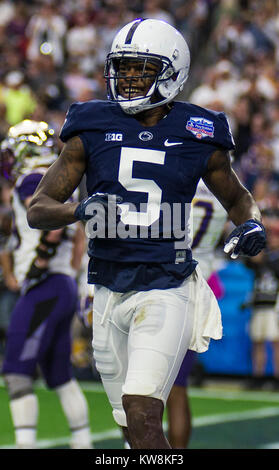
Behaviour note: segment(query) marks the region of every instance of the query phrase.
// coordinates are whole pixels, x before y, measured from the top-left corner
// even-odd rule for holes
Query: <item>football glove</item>
[[[94,216],[95,216],[99,205],[103,206],[107,214],[109,205],[115,205],[117,209],[117,204],[122,202],[123,199],[119,196],[111,194],[105,193],[96,193],[81,201],[77,207],[75,211],[74,216],[79,220],[86,221],[90,220]]]
[[[87,222],[86,234],[90,238],[94,238],[96,237],[103,238],[107,237],[106,232],[107,227],[115,228],[120,219],[121,208],[118,204],[122,202],[122,198],[120,196],[104,193],[96,193],[79,203],[75,211],[75,217],[79,220]]]
[[[265,247],[266,243],[266,236],[265,229],[261,222],[254,219],[249,219],[244,223],[236,227],[225,241],[224,252],[230,255],[231,259],[235,259],[241,254],[251,256],[255,256]]]

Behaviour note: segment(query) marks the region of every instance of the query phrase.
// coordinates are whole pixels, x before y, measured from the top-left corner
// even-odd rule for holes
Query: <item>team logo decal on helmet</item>
[[[126,25],[117,33],[112,44],[111,50],[107,57],[104,74],[106,79],[109,99],[118,102],[126,113],[133,114],[165,104],[172,100],[182,89],[187,79],[190,65],[190,55],[188,46],[184,38],[174,27],[163,21],[150,19],[137,19]],[[121,64],[133,61],[142,64],[141,72],[129,77],[122,75]],[[140,95],[140,90],[137,84],[137,80],[151,79],[151,75],[153,79],[149,89],[145,94]],[[119,81],[125,77],[127,83],[124,96],[120,92]],[[148,74],[147,64],[153,64],[153,75]]]

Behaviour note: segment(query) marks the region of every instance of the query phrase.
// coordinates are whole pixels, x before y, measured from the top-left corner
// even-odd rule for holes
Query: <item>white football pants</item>
[[[103,286],[95,285],[95,290],[93,310],[93,352],[95,361],[112,408],[115,421],[121,426],[127,426],[126,418],[121,399],[123,394],[148,396],[160,399],[165,404],[171,388],[190,343],[193,327],[194,305],[194,290],[190,286],[193,274],[179,287],[163,290],[154,289],[149,291],[143,292],[116,293]]]

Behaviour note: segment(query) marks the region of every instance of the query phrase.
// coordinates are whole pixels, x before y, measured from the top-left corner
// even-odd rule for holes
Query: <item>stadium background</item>
[[[233,155],[233,165],[240,178],[252,193],[262,209],[278,210],[279,188],[279,0],[144,0],[68,0],[64,3],[51,0],[9,1],[1,0],[0,8],[0,142],[4,137],[9,127],[25,118],[48,121],[58,133],[62,126],[68,106],[74,101],[107,98],[103,75],[103,63],[117,29],[138,16],[163,19],[177,27],[188,41],[192,59],[190,75],[184,91],[179,98],[213,109],[225,111],[230,121],[236,145]],[[200,370],[207,378],[212,376],[245,377],[251,375],[251,345],[249,334],[250,309],[241,310],[241,306],[251,292],[253,281],[253,272],[246,267],[243,260],[230,261],[222,252],[222,240],[216,254],[216,266],[224,291],[223,297],[219,300],[223,318],[224,336],[221,341],[211,343],[210,350],[199,357]],[[85,332],[83,337],[78,338],[73,353],[73,363],[78,378],[99,381],[96,371],[91,372],[90,351],[83,345],[89,342]],[[7,288],[1,279],[0,308],[1,355],[3,354],[7,322]],[[9,189],[5,182],[1,181],[1,209],[9,205]],[[271,352],[268,348],[267,377],[273,375]],[[279,220],[275,226],[278,235]]]

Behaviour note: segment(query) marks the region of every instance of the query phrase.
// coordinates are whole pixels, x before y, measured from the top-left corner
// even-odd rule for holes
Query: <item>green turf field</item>
[[[263,391],[255,392],[222,388],[190,388],[189,392],[193,419],[193,431],[189,449],[279,449],[279,393]],[[111,409],[101,384],[93,382],[83,382],[81,384],[88,401],[90,411],[92,438],[96,449],[120,449],[124,447],[120,432],[112,417]],[[38,448],[67,448],[70,434],[59,402],[54,392],[46,390],[43,384],[37,383],[36,390],[40,406],[40,411],[38,431]],[[0,377],[0,406],[1,410],[0,427],[0,449],[13,448],[13,431],[9,409],[7,393]]]

